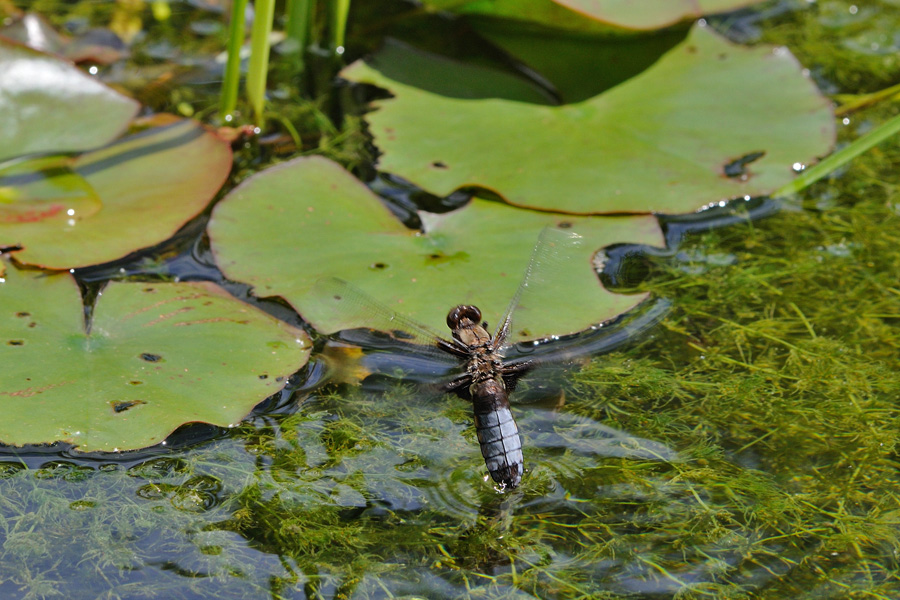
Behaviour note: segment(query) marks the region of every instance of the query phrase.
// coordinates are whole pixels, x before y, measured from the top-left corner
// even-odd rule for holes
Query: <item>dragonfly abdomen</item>
[[[492,479],[506,487],[513,488],[520,483],[524,467],[521,439],[510,409],[506,390],[502,383],[495,379],[489,379],[472,385],[470,391],[472,397],[477,435],[485,462]]]

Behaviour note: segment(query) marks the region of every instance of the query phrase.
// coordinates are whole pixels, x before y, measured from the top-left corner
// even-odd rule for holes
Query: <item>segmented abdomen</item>
[[[482,454],[489,472],[494,481],[510,488],[516,487],[521,480],[524,464],[520,436],[511,412],[506,391],[502,383],[493,379],[471,385],[470,391],[472,396],[477,436],[479,440]]]

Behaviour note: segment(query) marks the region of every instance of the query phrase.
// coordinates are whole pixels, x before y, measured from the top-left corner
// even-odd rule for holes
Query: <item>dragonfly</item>
[[[423,351],[428,350],[455,357],[462,368],[462,372],[437,387],[472,402],[476,432],[483,458],[490,476],[500,489],[515,489],[521,482],[525,467],[520,434],[510,406],[509,396],[514,390],[519,379],[546,359],[516,357],[510,361],[506,359],[516,318],[516,311],[523,299],[537,287],[545,284],[546,274],[553,272],[561,262],[571,258],[584,241],[581,236],[569,230],[550,227],[543,229],[534,248],[520,284],[492,334],[478,306],[460,304],[450,309],[445,320],[451,332],[450,338],[439,335],[409,317],[399,313],[373,299],[347,282],[336,278],[326,278],[318,281],[310,293],[319,307],[354,322],[364,322],[372,329],[388,332]]]

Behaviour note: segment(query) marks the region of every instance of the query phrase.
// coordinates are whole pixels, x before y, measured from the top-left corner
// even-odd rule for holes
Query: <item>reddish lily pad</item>
[[[216,205],[208,227],[212,250],[221,269],[229,278],[252,284],[258,296],[282,296],[321,332],[372,325],[362,314],[349,314],[339,321],[310,292],[322,277],[342,278],[381,302],[439,332],[444,330],[447,311],[458,303],[477,303],[490,323],[496,323],[515,292],[540,232],[547,226],[564,226],[583,237],[582,247],[553,276],[566,282],[542,297],[546,304],[528,312],[516,326],[536,338],[573,333],[624,313],[647,296],[613,294],[602,287],[592,265],[595,254],[605,246],[622,242],[663,246],[664,240],[656,219],[650,216],[614,217],[571,217],[514,209],[502,203],[476,199],[457,211],[441,215],[422,213],[425,233],[405,228],[372,192],[335,163],[316,156],[288,161],[249,178]]]
[[[393,92],[394,98],[373,102],[375,111],[366,117],[376,145],[382,152],[379,169],[401,176],[435,195],[443,196],[468,185],[487,188],[514,205],[570,213],[683,213],[738,197],[766,195],[793,179],[792,164],[808,164],[831,150],[834,142],[834,121],[830,104],[801,70],[793,56],[784,48],[734,46],[704,27],[696,27],[685,40],[644,73],[600,95],[580,103],[556,107],[540,106],[498,99],[468,100],[431,93],[387,77],[381,70],[359,61],[341,73],[348,80],[376,85]]]
[[[286,378],[305,364],[310,347],[306,334],[238,300],[212,283],[109,283],[96,303],[89,332],[85,330],[81,296],[76,281],[68,273],[51,275],[9,268],[0,284],[0,406],[5,418],[0,425],[0,443],[18,445],[65,441],[84,451],[110,451],[141,448],[158,443],[181,424],[198,421],[226,427],[238,423],[257,403],[283,388]]]
[[[20,160],[11,160],[0,166],[0,224],[18,224],[55,219],[60,222],[68,218],[67,212],[71,211],[81,218],[95,214],[102,208],[102,202],[88,182],[72,170],[74,159],[67,157],[52,156]]]
[[[74,152],[98,147],[118,137],[126,128],[139,107],[138,103],[111,89],[67,62],[0,38],[0,161],[17,156],[35,153],[59,153]]]
[[[23,246],[16,256],[18,262],[54,269],[65,269],[109,262],[135,251],[164,241],[205,208],[227,177],[232,163],[231,146],[198,123],[187,120],[177,120],[169,125],[157,127],[124,138],[106,147],[72,159],[67,168],[57,170],[58,179],[35,170],[28,184],[18,188],[0,175],[0,246]],[[77,195],[90,189],[103,205],[98,211],[88,197]],[[59,181],[64,191],[74,189],[71,196],[56,193],[52,181]],[[33,191],[34,181],[42,182],[44,197]]]

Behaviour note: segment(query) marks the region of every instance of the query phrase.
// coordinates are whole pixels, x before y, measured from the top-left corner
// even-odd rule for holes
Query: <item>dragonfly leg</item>
[[[461,358],[469,358],[469,350],[455,339],[451,342],[440,338],[436,338],[437,348]]]
[[[532,360],[509,365],[504,365],[500,370],[503,380],[508,392],[514,391],[518,382],[518,380],[530,370],[536,366]]]
[[[455,378],[449,382],[441,386],[441,389],[445,392],[451,393],[455,392],[457,393],[469,387],[472,383],[472,378],[470,374],[464,374]]]

